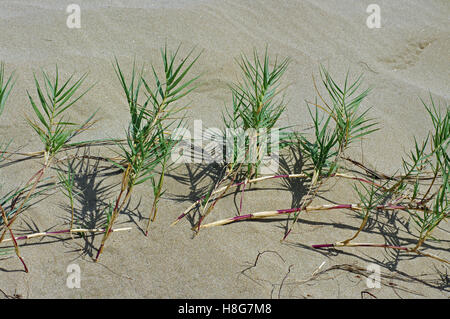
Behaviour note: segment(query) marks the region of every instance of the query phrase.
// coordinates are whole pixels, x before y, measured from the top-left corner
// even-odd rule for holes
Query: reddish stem
[[[352,243],[346,244],[342,244],[340,245],[336,243],[334,244],[324,244],[312,245],[311,247],[316,249],[325,248],[338,247],[336,248],[343,247],[363,247],[384,248],[389,248],[393,249],[406,251],[410,251],[410,249],[406,247],[400,246],[396,246],[384,244],[361,243],[355,244],[350,244]]]
[[[318,249],[323,248],[329,248],[334,247],[334,244],[320,244],[316,245],[312,245],[312,248]]]

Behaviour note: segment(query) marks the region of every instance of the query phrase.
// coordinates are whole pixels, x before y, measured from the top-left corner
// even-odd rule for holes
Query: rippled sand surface
[[[415,136],[421,140],[432,126],[419,98],[427,100],[429,93],[442,104],[449,100],[450,58],[449,1],[396,0],[377,1],[381,9],[381,29],[369,29],[366,24],[368,1],[331,0],[311,1],[184,0],[76,1],[81,7],[81,29],[68,29],[66,7],[74,1],[48,0],[2,0],[0,4],[0,60],[5,62],[8,71],[15,70],[18,79],[0,122],[1,138],[13,139],[11,147],[22,152],[40,151],[40,142],[27,125],[24,116],[31,116],[32,110],[27,100],[26,89],[34,94],[33,72],[52,71],[57,63],[62,75],[89,73],[88,84],[97,84],[70,113],[73,119],[83,119],[99,108],[97,125],[85,134],[84,138],[124,137],[128,117],[125,101],[111,64],[115,55],[125,67],[130,67],[134,58],[148,67],[160,62],[159,49],[166,44],[175,49],[181,41],[181,55],[194,48],[202,54],[192,74],[202,74],[200,87],[187,98],[190,128],[194,120],[201,119],[204,127],[222,127],[220,114],[232,100],[227,84],[239,78],[239,69],[235,60],[241,53],[252,54],[253,47],[262,52],[267,45],[271,56],[290,57],[292,61],[284,79],[288,106],[279,126],[294,125],[300,130],[308,129],[310,122],[305,102],[316,97],[312,77],[318,78],[318,68],[321,63],[341,82],[347,71],[353,76],[364,73],[364,86],[374,88],[365,103],[382,128],[350,152],[370,167],[392,174],[400,168],[401,158],[413,145]],[[142,298],[360,298],[362,290],[367,289],[365,277],[355,270],[376,262],[385,276],[382,288],[373,292],[376,296],[392,298],[449,297],[448,285],[442,288],[442,275],[447,271],[443,265],[424,258],[414,258],[378,249],[351,249],[329,252],[311,250],[311,244],[337,241],[352,236],[360,221],[348,211],[303,214],[286,243],[280,243],[286,224],[286,218],[260,222],[244,222],[206,230],[193,238],[189,219],[169,229],[169,224],[211,183],[215,171],[198,164],[172,170],[167,179],[167,191],[147,239],[142,232],[152,200],[149,186],[139,187],[125,214],[121,216],[118,226],[131,226],[133,230],[112,235],[99,264],[91,262],[100,242],[100,236],[74,240],[63,240],[53,237],[29,240],[21,251],[32,272],[24,274],[17,258],[0,260],[0,288],[11,295],[16,291],[26,297],[63,298],[125,297]],[[80,184],[86,199],[75,204],[91,227],[99,227],[98,210],[116,196],[120,177],[118,172],[92,160],[79,165]],[[29,208],[16,225],[18,234],[63,229],[69,215],[64,197],[57,193]],[[246,213],[292,207],[301,193],[301,182],[289,187],[279,181],[260,183],[245,194],[243,208]],[[387,218],[360,236],[359,241],[387,242],[395,237],[407,244],[412,238],[405,229],[406,215],[395,221]],[[28,180],[40,168],[39,160],[26,160],[3,166],[0,171],[1,192],[8,191]],[[354,200],[354,191],[348,182],[340,180],[331,184],[317,203],[332,201],[346,203]],[[219,203],[209,221],[237,215],[241,194],[231,194]],[[445,241],[429,243],[429,251],[449,259],[449,228],[447,222],[438,232]],[[77,262],[82,272],[81,290],[66,288],[67,266]],[[325,261],[322,270],[334,267],[312,281],[304,282]],[[253,264],[259,252],[268,250],[278,252],[263,254],[256,267],[241,272]],[[111,152],[94,146],[86,151],[93,155]],[[353,272],[341,265],[354,265]],[[280,289],[291,264],[291,271]]]

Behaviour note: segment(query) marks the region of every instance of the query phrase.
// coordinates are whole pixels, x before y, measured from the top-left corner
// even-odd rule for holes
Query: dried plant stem
[[[359,162],[350,158],[346,157],[341,158],[347,161],[348,161],[362,169],[368,174],[378,179],[391,180],[398,180],[402,179],[405,180],[410,179],[412,178],[408,175],[407,175],[388,176],[382,173],[375,171],[371,169]],[[434,179],[434,173],[432,172],[424,172],[424,174],[432,174],[433,176],[423,176],[415,177],[421,180],[432,180]]]
[[[28,200],[35,190],[39,182],[42,178],[46,170],[50,165],[52,160],[52,158],[48,158],[48,155],[45,155],[46,161],[45,159],[44,167],[39,170],[28,182],[26,187],[28,187],[34,179],[34,182],[31,188],[28,192],[26,196],[21,202],[21,204],[17,210],[7,224],[6,224],[8,229],[13,224],[17,217],[21,212],[25,204]],[[5,236],[7,229],[5,229],[0,238],[0,242],[1,244]],[[15,199],[16,202],[19,199],[20,195],[20,193]]]
[[[369,218],[369,214],[367,213],[366,213],[362,222],[359,228],[356,232],[352,237],[347,239],[342,242],[345,244],[350,243],[350,241],[351,241],[357,237],[364,228],[367,223],[367,222]]]
[[[426,253],[423,252],[415,249],[414,249],[410,251],[420,255],[427,257],[429,257],[435,259],[444,263],[450,264],[450,261],[447,260],[439,257],[435,255]]]
[[[238,168],[239,169],[235,170],[230,184],[227,185],[222,192],[217,198],[214,198],[214,202],[208,207],[208,203],[211,199],[211,196],[209,196],[207,202],[204,207],[204,211],[202,217],[201,215],[198,222],[193,228],[193,230],[196,230],[198,234],[202,222],[213,209],[219,200],[223,197],[233,184],[235,180],[242,165],[242,163],[241,163]],[[226,180],[233,172],[233,170],[231,170],[223,180]]]
[[[282,178],[307,178],[310,176],[302,173],[302,174],[277,175],[265,176],[236,183],[232,183],[222,187],[213,191],[210,196],[220,193],[227,190],[231,188],[235,188],[240,186],[258,182],[271,179]],[[179,221],[183,218],[193,209],[202,202],[206,196],[203,196],[195,202],[184,211],[171,225],[172,226],[176,225]],[[355,176],[340,173],[336,173],[331,175],[330,177],[340,177],[348,179],[357,180],[368,183],[374,183],[366,179]],[[380,187],[382,186],[377,184],[375,185]]]
[[[243,187],[241,193],[240,203],[239,208],[239,215],[241,214],[242,210],[243,202],[244,198],[244,194],[246,187],[248,184],[248,180],[247,178],[244,182]]]
[[[334,210],[339,209],[348,209],[356,211],[360,211],[364,209],[357,204],[343,204],[337,205],[325,204],[327,205],[301,207],[261,212],[253,213],[220,220],[218,221],[203,225],[199,228],[206,228],[223,225],[238,221],[253,219],[257,219],[273,217],[280,215],[287,214],[296,213],[294,212],[304,211],[308,212],[315,211]],[[419,208],[413,208],[405,206],[395,205],[378,205],[375,209],[392,210],[402,210],[411,209],[422,210]]]
[[[96,156],[84,155],[80,156],[76,155],[72,155],[70,156],[66,156],[61,158],[56,161],[59,162],[74,158],[102,160],[103,161],[118,161],[124,159],[119,156],[109,158],[109,157]],[[1,154],[9,154],[8,158],[15,154],[16,155],[31,158],[44,156],[45,151],[30,152],[24,153],[20,152],[16,152],[2,151]],[[105,145],[109,145],[109,143],[96,143],[94,141],[90,143],[83,143],[79,145],[67,147],[64,147],[65,151],[73,148],[79,148],[87,146],[94,146],[98,144],[102,146]]]
[[[106,229],[98,228],[91,229],[79,228],[75,228],[73,229],[69,229],[51,232],[40,232],[18,237],[14,237],[16,241],[21,240],[26,240],[39,237],[52,236],[69,233],[73,234],[74,233],[102,233],[106,231]],[[130,227],[125,227],[123,228],[111,229],[110,232],[114,232],[127,231],[133,229]],[[7,238],[2,242],[6,242],[13,241],[13,238]]]
[[[435,228],[431,228],[427,230],[425,234],[422,235],[416,245],[413,249],[414,251],[418,251],[418,250],[426,240],[430,237],[432,232],[434,229]],[[445,214],[445,213],[441,215],[441,216],[436,223],[437,226],[442,220],[443,220],[449,216],[449,213]]]
[[[124,159],[123,158],[119,156],[113,157],[91,156],[93,155],[80,155],[82,156],[76,155],[72,155],[74,156],[67,156],[57,160],[57,162],[61,162],[66,161],[72,159],[89,159],[107,162],[116,162],[121,161]]]
[[[433,178],[428,188],[421,201],[421,203],[425,203],[425,202],[431,199],[431,197],[427,200],[427,197],[436,181],[436,180],[438,176],[438,168],[436,168],[436,170],[434,174]]]
[[[150,214],[149,213],[149,218],[147,223],[145,232],[145,236],[148,236],[149,231],[150,223],[154,221],[156,217],[158,208],[157,202],[157,198],[155,197],[153,202]],[[158,195],[159,197],[159,194]]]
[[[149,229],[150,225],[150,223],[154,221],[156,217],[158,208],[157,202],[160,194],[160,190],[159,190],[157,195],[154,199],[148,221],[146,227],[145,236],[148,236]]]
[[[158,209],[158,203],[160,196],[161,198],[162,186],[164,181],[165,171],[165,165],[163,165],[162,171],[159,179],[157,192],[155,194],[151,210],[148,221],[146,227],[145,236],[148,236],[149,229],[150,225],[150,223],[154,221],[156,217]]]
[[[70,201],[71,213],[70,230],[74,229],[73,228],[74,222],[74,206],[73,199],[71,196]],[[71,232],[71,236],[73,240],[74,239],[73,232]]]
[[[323,181],[321,180],[318,181],[318,176],[317,171],[315,171],[312,179],[312,183],[299,209],[299,210],[295,211],[296,215],[293,223],[291,227],[287,230],[282,239],[283,242],[291,232],[294,226],[297,222],[299,218],[300,213],[303,209],[304,211],[306,207],[311,204],[320,188],[323,184]],[[314,193],[311,197],[310,195],[314,188],[315,188]],[[319,184],[316,188],[317,182],[319,182]]]
[[[16,152],[4,151],[1,153],[7,154],[11,155],[9,156],[16,155],[27,157],[32,157],[43,156],[45,152],[46,151],[30,152],[26,153]]]
[[[127,168],[123,175],[121,190],[117,199],[115,205],[111,218],[107,226],[106,230],[102,239],[101,245],[96,255],[95,262],[97,262],[99,257],[103,251],[106,241],[109,237],[112,227],[120,212],[125,204],[131,198],[132,187],[127,189],[127,183],[128,179],[131,169],[131,163]],[[126,189],[127,191],[125,197],[120,204],[121,198]]]
[[[7,229],[10,233],[11,239],[13,242],[15,250],[15,252],[17,256],[21,262],[23,266],[26,273],[28,273],[28,269],[23,259],[20,254],[19,246],[18,245],[15,237],[10,227],[9,226],[8,220],[6,214],[6,213],[1,205],[0,204],[0,209],[2,217]]]
[[[323,248],[331,248],[354,247],[364,247],[383,248],[387,248],[392,249],[399,250],[424,256],[429,257],[444,263],[450,264],[448,260],[444,259],[432,254],[425,253],[415,248],[410,248],[402,246],[397,246],[384,244],[364,243],[351,243],[337,242],[333,244],[328,244],[312,245],[312,248],[318,249]]]

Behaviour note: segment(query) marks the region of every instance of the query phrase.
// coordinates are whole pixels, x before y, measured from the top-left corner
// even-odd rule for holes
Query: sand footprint
[[[410,67],[415,65],[419,60],[420,56],[429,45],[435,41],[435,39],[425,39],[423,40],[409,40],[403,48],[399,50],[397,54],[389,55],[378,59],[378,61],[388,66],[393,70],[399,70],[406,69]]]

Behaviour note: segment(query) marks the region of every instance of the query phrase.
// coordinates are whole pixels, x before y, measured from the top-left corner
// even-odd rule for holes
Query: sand
[[[317,78],[320,62],[341,82],[348,70],[355,76],[364,71],[364,85],[374,87],[365,104],[382,127],[351,152],[370,167],[392,174],[401,166],[401,158],[413,145],[413,135],[422,140],[432,126],[418,97],[427,99],[429,93],[442,104],[449,99],[450,4],[444,0],[377,1],[381,9],[381,29],[368,29],[366,7],[374,1],[326,0],[322,1],[138,0],[76,0],[81,8],[81,29],[68,29],[66,7],[75,1],[57,0],[5,0],[0,3],[0,58],[9,70],[16,70],[18,80],[0,123],[1,138],[13,139],[11,149],[32,152],[41,150],[40,142],[24,120],[32,111],[26,96],[26,89],[34,94],[33,73],[43,68],[51,72],[57,62],[62,75],[89,72],[88,84],[97,83],[70,114],[75,119],[85,118],[99,107],[96,127],[82,135],[83,139],[123,137],[128,119],[124,98],[111,65],[114,54],[124,66],[130,66],[134,57],[148,66],[159,61],[159,49],[166,43],[173,49],[181,42],[183,55],[194,46],[203,53],[192,73],[202,74],[200,87],[187,98],[190,128],[195,119],[202,119],[204,127],[222,127],[220,113],[232,98],[226,84],[238,79],[239,70],[235,60],[242,53],[251,54],[253,49],[263,50],[267,44],[271,55],[293,59],[284,80],[289,105],[279,125],[294,125],[303,131],[310,123],[305,101],[315,98],[312,75]],[[166,193],[160,204],[159,215],[147,238],[143,233],[152,199],[149,186],[140,186],[116,227],[132,227],[131,231],[112,234],[99,263],[92,263],[102,236],[72,240],[69,236],[49,237],[22,242],[22,253],[31,271],[27,275],[16,258],[0,259],[0,289],[10,295],[16,293],[29,298],[361,298],[361,291],[367,290],[365,270],[372,262],[382,268],[382,287],[368,290],[379,298],[449,298],[448,267],[430,259],[370,248],[321,251],[310,249],[311,244],[337,241],[352,236],[360,221],[349,211],[340,211],[304,214],[285,243],[281,243],[287,218],[238,223],[206,230],[194,237],[188,219],[169,229],[170,224],[213,180],[214,170],[206,170],[204,165],[179,166],[168,174]],[[79,165],[80,178],[77,182],[83,191],[84,199],[76,202],[77,211],[92,228],[101,225],[98,216],[101,205],[114,200],[120,180],[118,172],[92,160]],[[14,226],[18,234],[67,228],[67,201],[60,193],[53,193],[29,208]],[[298,182],[294,191],[278,180],[259,184],[246,194],[243,207],[245,213],[291,207],[302,193],[302,184]],[[390,242],[397,237],[402,244],[412,244],[414,239],[404,228],[408,216],[400,214],[397,219],[383,217],[359,236],[358,241]],[[1,192],[23,184],[40,166],[39,160],[28,159],[2,166],[0,173]],[[355,199],[350,182],[339,180],[332,183],[315,203],[350,202]],[[220,202],[208,221],[236,215],[240,196],[232,193]],[[448,222],[436,232],[443,241],[427,243],[426,251],[450,259]],[[81,270],[81,288],[69,289],[66,284],[69,264],[78,264]],[[91,147],[90,155],[106,154],[105,148]],[[323,264],[321,270],[330,269],[308,281],[315,270]],[[255,267],[247,269],[264,250]]]

